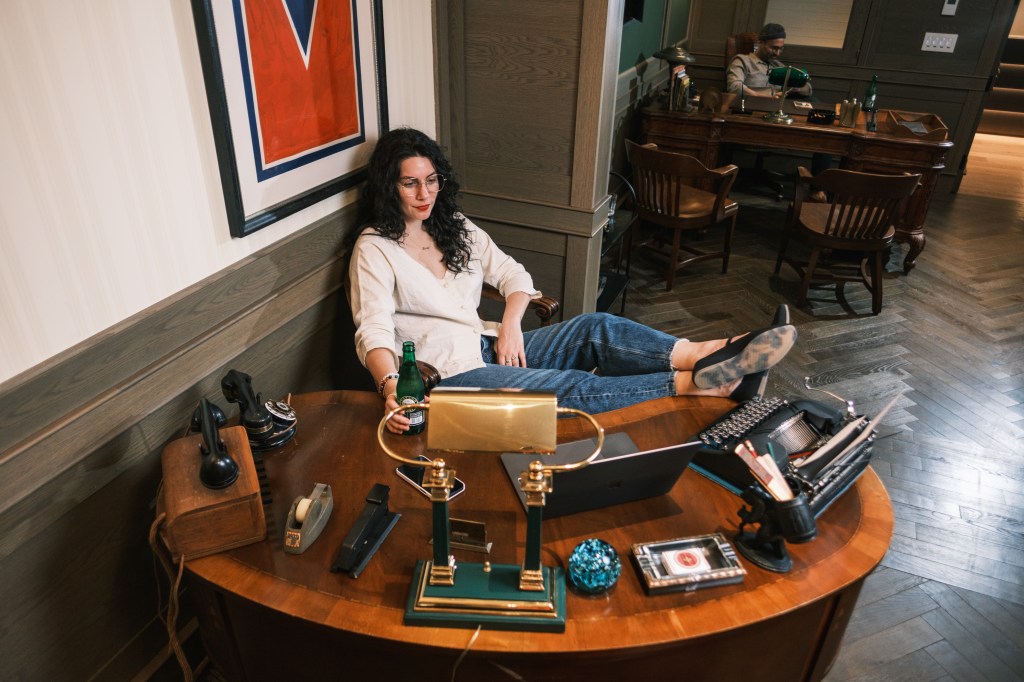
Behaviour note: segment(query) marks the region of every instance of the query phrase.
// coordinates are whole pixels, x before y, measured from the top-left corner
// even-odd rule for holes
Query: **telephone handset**
[[[241,425],[245,428],[252,449],[258,451],[273,449],[286,443],[295,435],[297,418],[294,411],[287,402],[271,400],[263,402],[262,396],[254,392],[250,375],[231,368],[222,380],[221,385],[223,394],[228,401],[239,405]]]
[[[189,432],[202,433],[203,421],[206,410],[203,403],[205,402],[213,418],[214,423],[218,429],[226,427],[227,421],[227,417],[223,410],[215,403],[211,401],[206,400],[199,403],[191,416],[190,423]]]
[[[199,477],[204,486],[211,489],[222,489],[228,487],[237,480],[239,473],[238,464],[230,456],[219,434],[216,414],[211,403],[204,398],[200,402],[198,410],[199,416],[199,429],[202,435],[203,443],[199,446],[202,460],[199,470]]]

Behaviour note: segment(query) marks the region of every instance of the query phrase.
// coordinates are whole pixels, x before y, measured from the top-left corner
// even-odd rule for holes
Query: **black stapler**
[[[344,540],[331,567],[332,572],[347,572],[352,578],[357,578],[402,515],[388,510],[389,486],[378,483],[371,488],[366,498],[366,504],[360,515]]]

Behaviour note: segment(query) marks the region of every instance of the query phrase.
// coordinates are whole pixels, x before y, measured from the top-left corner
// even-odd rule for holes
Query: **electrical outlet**
[[[929,32],[925,34],[921,50],[925,51],[949,53],[953,53],[957,42],[958,34],[935,33]]]
[[[951,16],[955,15],[956,13],[958,2],[960,0],[944,0],[943,6],[941,12],[942,15]]]

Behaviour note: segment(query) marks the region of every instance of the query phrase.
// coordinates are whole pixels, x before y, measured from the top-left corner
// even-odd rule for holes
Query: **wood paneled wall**
[[[440,139],[447,147],[463,188],[462,201],[466,215],[490,232],[507,251],[526,265],[546,293],[560,299],[565,316],[595,309],[601,229],[606,222],[609,153],[622,16],[622,0],[523,1],[512,3],[501,0],[450,0],[437,4]]]
[[[353,345],[339,324],[342,237],[354,214],[350,207],[318,222],[0,386],[0,402],[6,425],[0,432],[0,598],[0,679],[129,679],[167,645],[158,620],[153,563],[147,540],[160,473],[160,454],[167,441],[182,435],[198,399],[207,396],[236,418],[238,408],[224,400],[219,381],[232,367],[252,375],[255,389],[268,398],[301,391],[338,387],[345,379],[331,376],[335,358]]]

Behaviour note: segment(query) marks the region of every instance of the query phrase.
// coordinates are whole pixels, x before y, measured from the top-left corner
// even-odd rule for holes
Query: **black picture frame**
[[[363,52],[372,54],[372,59],[355,59],[362,94],[372,96],[372,101],[364,97],[360,104],[361,140],[337,152],[362,161],[352,163],[350,159],[340,159],[341,164],[350,163],[341,173],[319,178],[314,181],[290,179],[289,185],[307,183],[301,189],[284,197],[265,206],[245,199],[242,183],[251,183],[249,168],[240,168],[239,133],[252,137],[251,120],[229,104],[230,97],[225,80],[225,68],[242,70],[241,60],[228,48],[228,59],[218,37],[218,23],[227,22],[234,32],[235,13],[226,11],[225,4],[237,11],[243,0],[191,0],[193,15],[229,229],[232,237],[244,237],[305,208],[359,184],[365,179],[365,159],[376,138],[388,130],[386,75],[382,0],[352,0],[354,11],[369,11],[373,30],[358,37],[358,41],[372,40],[372,48],[363,47]],[[237,130],[240,120],[245,131]],[[372,87],[363,82],[372,78]],[[365,107],[373,110],[364,116]],[[316,177],[306,170],[305,174]]]

